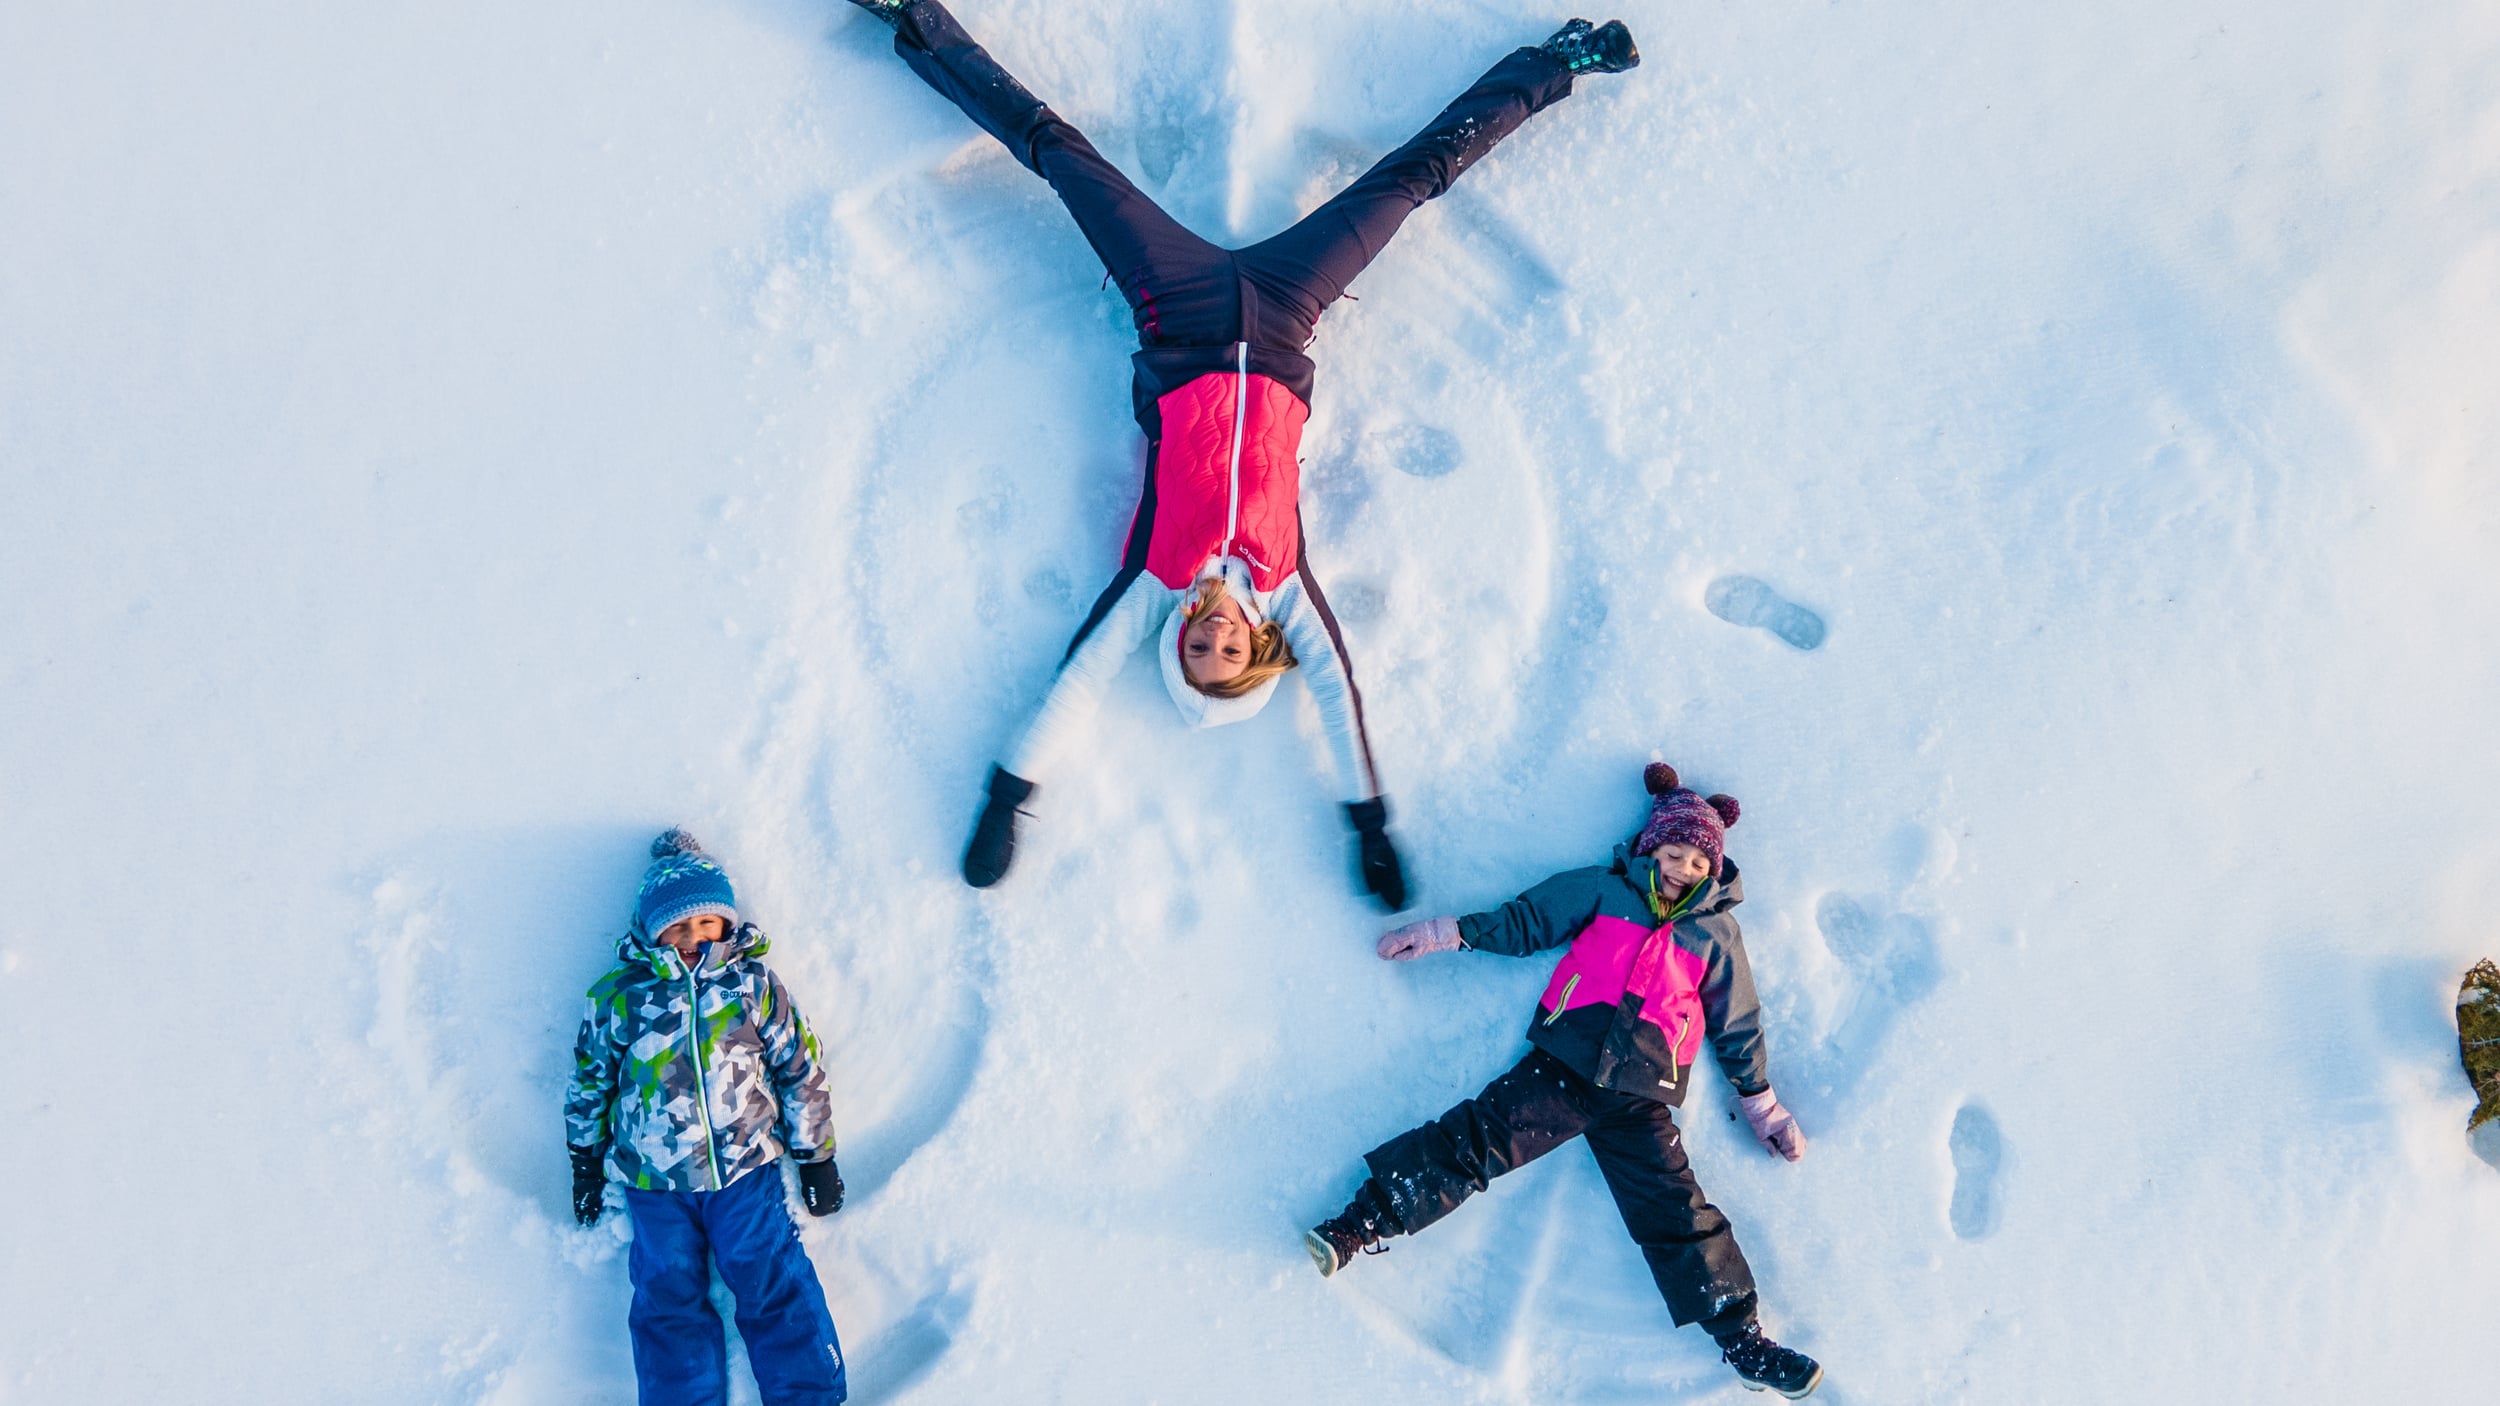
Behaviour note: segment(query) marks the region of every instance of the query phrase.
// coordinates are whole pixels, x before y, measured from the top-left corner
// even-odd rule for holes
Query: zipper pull
[[[1543,1023],[1549,1027],[1557,1021],[1567,1008],[1570,997],[1581,979],[1581,973],[1575,973],[1567,982],[1553,1010]]]

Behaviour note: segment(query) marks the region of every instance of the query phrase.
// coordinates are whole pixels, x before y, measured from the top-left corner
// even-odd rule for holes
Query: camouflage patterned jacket
[[[606,1149],[608,1174],[636,1188],[659,1191],[716,1191],[789,1151],[801,1163],[822,1160],[835,1152],[829,1090],[818,1043],[780,980],[759,959],[769,947],[765,933],[745,923],[725,943],[712,945],[691,973],[677,953],[635,929],[617,942],[620,964],[590,988],[566,1104],[567,1141],[577,1147]]]

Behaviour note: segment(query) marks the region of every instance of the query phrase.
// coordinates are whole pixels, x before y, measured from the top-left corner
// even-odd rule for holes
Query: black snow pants
[[[1423,202],[1444,193],[1465,170],[1537,111],[1570,93],[1573,79],[1561,61],[1530,47],[1507,55],[1416,135],[1339,193],[1280,234],[1236,251],[1223,249],[1188,231],[1141,192],[1078,131],[1028,91],[972,39],[938,0],[913,0],[896,37],[896,50],[922,78],[1050,184],[1128,300],[1142,348],[1187,347],[1221,351],[1238,342],[1299,358],[1320,316]],[[1310,391],[1307,362],[1300,376],[1278,376],[1307,402]],[[1226,369],[1220,355],[1206,369]]]
[[[1755,1316],[1755,1282],[1725,1216],[1707,1201],[1691,1172],[1668,1106],[1641,1096],[1599,1088],[1544,1051],[1534,1051],[1473,1098],[1366,1154],[1368,1168],[1407,1233],[1414,1233],[1442,1218],[1491,1180],[1583,1135],[1677,1325],[1700,1323],[1717,1338],[1739,1330]]]

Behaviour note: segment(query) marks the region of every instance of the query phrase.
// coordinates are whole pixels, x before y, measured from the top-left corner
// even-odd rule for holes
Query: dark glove
[[[1407,906],[1408,892],[1400,857],[1386,830],[1387,811],[1384,797],[1378,797],[1344,806],[1350,823],[1357,837],[1360,884],[1363,890],[1375,896],[1389,912],[1399,911]]]
[[[842,1207],[845,1197],[845,1188],[833,1158],[829,1156],[822,1161],[798,1163],[797,1174],[803,1204],[810,1215],[820,1217],[832,1214]]]
[[[604,1209],[604,1188],[606,1179],[604,1165],[604,1149],[569,1146],[573,1176],[573,1210],[580,1225],[587,1227],[595,1224]]]
[[[988,800],[974,830],[963,859],[962,872],[968,885],[984,889],[997,883],[1007,872],[1013,860],[1019,808],[1033,796],[1037,785],[994,765],[988,783]]]

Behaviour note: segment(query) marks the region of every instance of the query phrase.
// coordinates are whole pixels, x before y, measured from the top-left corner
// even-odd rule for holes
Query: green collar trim
[[[1650,861],[1645,879],[1645,901],[1654,919],[1662,925],[1669,924],[1689,913],[1708,884],[1708,880],[1699,881],[1689,886],[1671,905],[1666,902],[1660,888],[1659,871],[1654,861]]]

